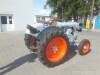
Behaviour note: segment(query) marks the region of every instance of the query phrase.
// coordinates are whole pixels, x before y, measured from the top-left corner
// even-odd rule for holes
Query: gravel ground
[[[0,75],[100,75],[100,32],[84,31],[84,32],[77,34],[79,35],[78,37],[78,41],[80,41],[82,39],[86,38],[90,40],[92,45],[91,49],[92,49],[90,53],[89,54],[84,56],[80,56],[78,52],[73,53],[71,56],[70,60],[69,60],[62,64],[53,68],[49,68],[41,64],[38,59],[37,59],[35,54],[32,53],[25,47],[23,37],[24,39],[24,32],[12,32],[4,33],[0,33]]]

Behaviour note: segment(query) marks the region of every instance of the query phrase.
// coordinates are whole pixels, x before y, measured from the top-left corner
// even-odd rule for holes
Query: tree
[[[94,0],[47,0],[46,6],[47,4],[52,10],[51,14],[56,14],[62,19],[66,20],[72,17],[76,20],[77,20],[79,16],[82,17],[82,16],[86,16],[91,15],[92,8],[91,10],[92,6],[92,1]],[[100,1],[100,0],[95,0],[95,3],[93,9],[95,8],[97,13],[98,11],[99,13]]]
[[[94,7],[94,11],[93,9],[94,13],[92,14],[97,15],[100,13],[100,0],[95,0]]]

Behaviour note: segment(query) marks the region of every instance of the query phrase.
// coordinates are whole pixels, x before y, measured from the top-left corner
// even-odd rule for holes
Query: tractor
[[[45,66],[52,67],[59,65],[61,63],[66,59],[67,59],[70,49],[70,47],[75,46],[79,52],[80,55],[85,55],[89,53],[90,51],[90,49],[91,45],[89,40],[87,39],[83,39],[78,45],[76,44],[77,38],[77,34],[82,31],[82,29],[77,22],[73,22],[69,21],[70,22],[57,22],[52,25],[51,23],[47,24],[49,23],[36,23],[32,25],[27,25],[25,36],[24,41],[25,39],[25,44],[29,50],[37,54],[38,59],[39,57],[40,62],[44,64]]]

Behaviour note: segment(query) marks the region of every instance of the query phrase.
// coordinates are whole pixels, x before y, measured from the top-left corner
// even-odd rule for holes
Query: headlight
[[[31,33],[36,34],[34,33],[39,33],[40,31],[33,27],[29,25],[27,25],[27,29],[29,29]]]

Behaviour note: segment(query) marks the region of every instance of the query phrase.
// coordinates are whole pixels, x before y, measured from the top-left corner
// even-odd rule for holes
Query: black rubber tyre
[[[87,39],[83,39],[85,40],[82,40],[79,44],[78,48],[80,56],[81,55],[85,55],[89,53],[90,51],[90,49],[91,45],[89,40]]]
[[[38,49],[38,54],[40,62],[44,64],[45,66],[52,67],[56,66],[60,64],[65,60],[67,55],[68,55],[69,49],[69,42],[68,38],[64,35],[61,29],[57,27],[49,27],[47,28],[41,32],[38,36],[39,42],[37,43]],[[47,58],[46,53],[46,49],[48,45],[48,44],[52,39],[56,37],[57,36],[58,36],[62,38],[66,41],[67,45],[68,52],[66,52],[64,56],[61,60],[56,62],[52,62]]]

